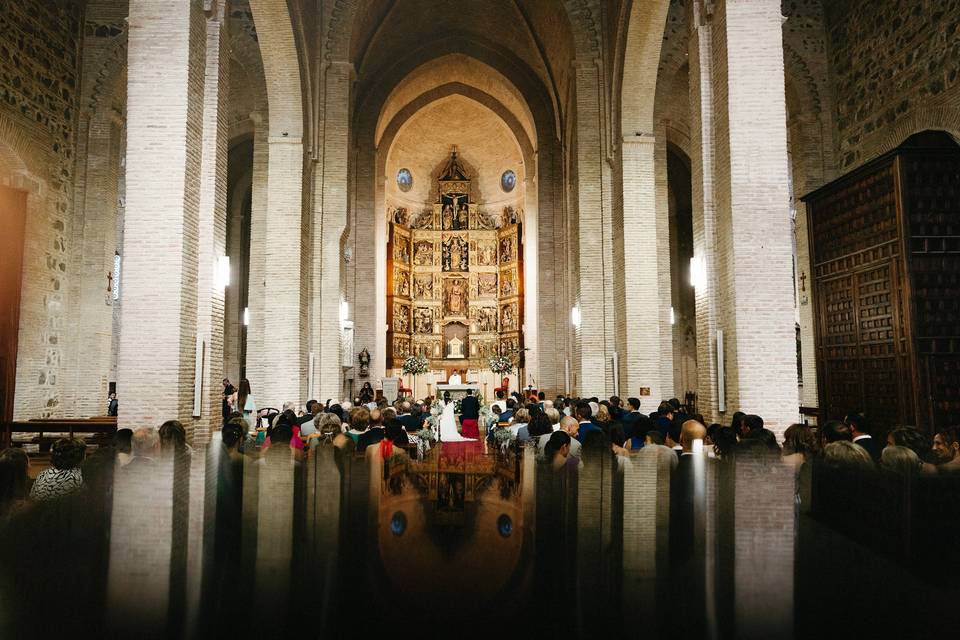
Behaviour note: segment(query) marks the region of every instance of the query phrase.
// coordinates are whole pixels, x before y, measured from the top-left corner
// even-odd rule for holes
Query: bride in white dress
[[[440,435],[439,440],[442,442],[472,442],[477,440],[470,438],[465,438],[458,432],[456,424],[456,419],[454,414],[455,402],[448,402],[444,407],[439,421],[440,427]]]

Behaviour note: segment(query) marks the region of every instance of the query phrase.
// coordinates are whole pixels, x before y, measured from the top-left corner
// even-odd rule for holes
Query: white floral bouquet
[[[432,443],[436,441],[436,435],[433,430],[429,427],[424,427],[416,433],[417,438],[428,443]]]
[[[403,373],[409,375],[420,375],[424,374],[428,371],[429,365],[428,359],[421,355],[409,355],[404,361],[402,367]]]
[[[514,366],[512,361],[509,357],[502,355],[498,355],[490,358],[489,367],[493,373],[507,375],[513,371]]]

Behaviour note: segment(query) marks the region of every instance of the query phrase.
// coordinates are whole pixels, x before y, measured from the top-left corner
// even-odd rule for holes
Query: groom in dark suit
[[[461,400],[461,433],[464,438],[479,438],[478,420],[479,418],[479,401],[473,394],[473,389],[467,389],[467,395]]]

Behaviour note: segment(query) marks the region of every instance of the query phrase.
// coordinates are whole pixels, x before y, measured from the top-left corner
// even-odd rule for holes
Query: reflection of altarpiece
[[[432,361],[432,368],[442,369],[444,360],[469,360],[463,367],[486,369],[490,357],[506,350],[512,352],[522,347],[523,301],[523,269],[521,216],[512,217],[484,211],[481,205],[471,200],[471,178],[454,148],[437,182],[437,200],[422,208],[412,207],[412,215],[397,216],[398,205],[388,206],[389,218],[387,303],[388,317],[387,368],[399,369],[405,356],[412,353],[422,354]],[[523,191],[517,191],[517,204],[522,203]]]

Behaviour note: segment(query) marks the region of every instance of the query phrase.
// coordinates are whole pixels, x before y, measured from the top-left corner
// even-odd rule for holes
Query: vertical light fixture
[[[707,281],[706,266],[705,262],[702,256],[693,256],[690,260],[690,283],[693,287],[698,288],[705,286]]]
[[[718,409],[720,413],[726,413],[725,388],[725,373],[724,350],[724,331],[718,328],[716,338],[717,387]]]
[[[574,306],[571,310],[571,321],[574,327],[579,328],[581,327],[581,314],[579,306]]]
[[[670,322],[671,326],[676,324],[676,319],[675,310],[673,306],[671,306],[670,309]]]
[[[111,292],[113,301],[119,300],[120,279],[121,269],[121,257],[118,251],[115,254],[113,261],[113,276],[111,286],[112,290]]]
[[[250,320],[250,314],[249,307],[245,307],[243,311],[243,325],[245,326],[249,326]]]
[[[217,287],[221,290],[225,289],[230,283],[230,260],[229,256],[220,256],[217,260],[216,268],[217,280]]]

